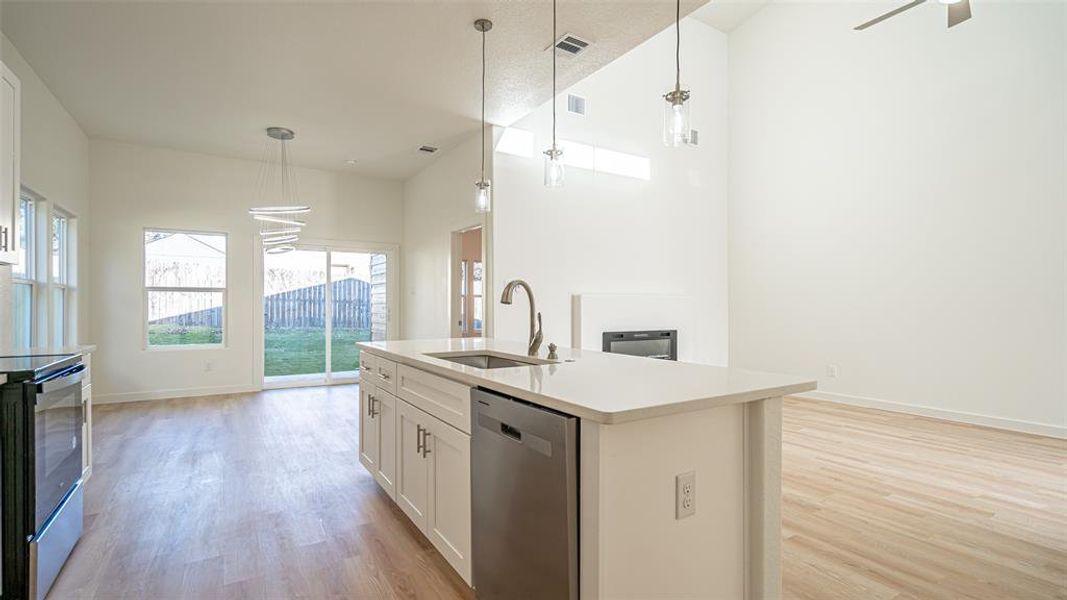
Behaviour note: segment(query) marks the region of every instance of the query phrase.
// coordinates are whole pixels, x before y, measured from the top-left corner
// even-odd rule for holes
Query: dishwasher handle
[[[479,413],[477,417],[477,422],[480,429],[493,435],[498,436],[520,446],[539,453],[549,458],[553,457],[554,446],[553,442],[529,431],[524,431],[486,414]]]
[[[500,422],[500,432],[504,435],[511,438],[516,439],[514,440],[522,442],[522,432],[518,429],[507,424],[508,423]]]

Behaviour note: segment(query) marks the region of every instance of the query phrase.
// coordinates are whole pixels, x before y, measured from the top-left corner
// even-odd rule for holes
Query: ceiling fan
[[[971,18],[970,0],[938,0],[943,4],[947,5],[948,13],[948,27],[950,28]],[[892,17],[926,2],[928,0],[914,0],[911,2],[853,28],[858,31],[863,30]]]

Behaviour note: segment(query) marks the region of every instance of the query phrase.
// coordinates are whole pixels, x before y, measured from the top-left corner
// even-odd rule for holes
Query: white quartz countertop
[[[526,355],[526,343],[482,338],[463,339],[407,340],[357,343],[361,350],[475,387],[479,386],[589,420],[611,424],[782,396],[816,389],[816,381],[798,377],[698,364],[659,360],[584,350],[559,348],[560,363],[492,369],[480,369],[428,356],[433,353],[485,350],[516,355]],[[538,358],[545,359],[548,350],[542,349]]]
[[[25,348],[11,349],[0,351],[0,357],[23,356],[33,356],[86,353],[93,353],[97,348],[95,344],[78,344],[80,345],[58,346],[41,346]]]

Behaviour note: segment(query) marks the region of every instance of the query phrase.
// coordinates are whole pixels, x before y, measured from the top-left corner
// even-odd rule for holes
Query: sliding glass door
[[[264,380],[276,383],[306,381],[319,384],[326,379],[326,313],[327,251],[298,249],[284,254],[264,254],[263,312],[264,318]]]
[[[357,380],[359,367],[357,341],[384,340],[390,335],[391,253],[386,251],[361,251],[345,248],[305,246],[285,254],[263,254],[263,370],[265,386],[313,385]]]

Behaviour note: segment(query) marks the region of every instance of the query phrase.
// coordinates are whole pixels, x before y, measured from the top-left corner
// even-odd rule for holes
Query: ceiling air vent
[[[567,56],[575,56],[586,50],[591,44],[590,42],[571,34],[564,34],[555,42],[555,47],[561,51]]]
[[[418,151],[429,154],[432,154],[438,151],[438,148],[433,146],[427,145],[423,145],[418,148]]]
[[[569,113],[580,115],[586,115],[586,98],[572,94],[568,94],[567,99],[567,109]]]

